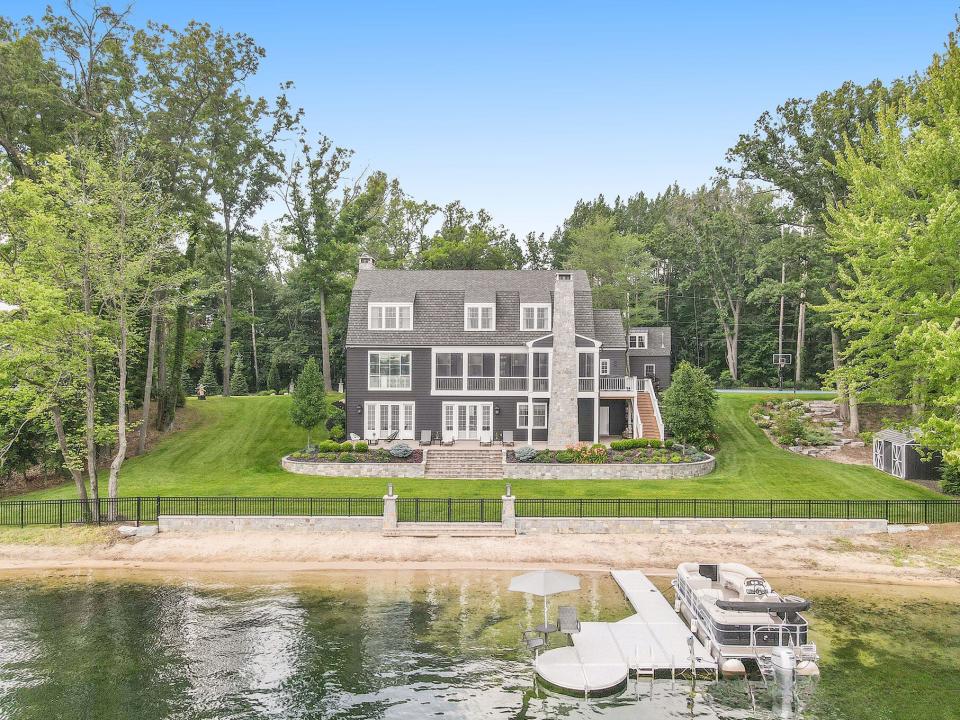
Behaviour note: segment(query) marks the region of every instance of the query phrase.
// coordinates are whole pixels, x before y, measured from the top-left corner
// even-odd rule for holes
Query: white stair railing
[[[647,393],[650,398],[658,428],[659,436],[661,440],[665,438],[665,433],[663,421],[661,415],[660,410],[652,380],[649,378],[645,378],[642,380],[643,384],[643,391]]]

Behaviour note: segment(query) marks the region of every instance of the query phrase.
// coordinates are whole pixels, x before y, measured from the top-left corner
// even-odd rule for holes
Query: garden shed
[[[935,456],[925,461],[920,453],[921,447],[915,439],[915,433],[891,429],[885,429],[875,433],[873,441],[873,465],[878,469],[900,478],[915,480],[934,480],[938,478],[939,457]]]

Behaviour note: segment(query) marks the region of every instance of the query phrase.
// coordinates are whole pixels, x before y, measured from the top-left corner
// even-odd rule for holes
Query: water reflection
[[[371,573],[320,574],[305,584],[246,585],[179,582],[167,585],[146,582],[80,581],[6,581],[0,589],[0,719],[131,718],[146,720],[173,718],[531,718],[750,718],[770,715],[753,709],[749,690],[734,683],[632,682],[622,697],[583,701],[550,695],[535,688],[529,653],[519,648],[520,630],[540,621],[540,603],[505,590],[509,573]],[[607,575],[585,576],[580,596],[566,595],[563,601],[579,606],[582,619],[618,619],[630,612],[621,594]]]

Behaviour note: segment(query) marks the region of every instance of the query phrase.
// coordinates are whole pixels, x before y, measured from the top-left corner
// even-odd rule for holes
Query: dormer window
[[[521,330],[549,331],[551,327],[550,305],[546,303],[533,303],[525,304],[523,302],[520,306],[521,318]]]
[[[368,330],[394,330],[405,331],[412,330],[412,323],[413,303],[370,303],[368,307]]]
[[[629,349],[647,349],[648,345],[648,334],[644,331],[639,333],[631,333],[629,336]]]
[[[464,329],[468,331],[494,331],[496,326],[495,311],[495,304],[491,303],[471,303],[465,305],[464,316]]]

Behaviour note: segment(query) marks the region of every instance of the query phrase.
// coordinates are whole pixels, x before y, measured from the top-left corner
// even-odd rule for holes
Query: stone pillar
[[[395,530],[398,524],[397,515],[397,495],[391,493],[384,496],[383,530]]]
[[[505,494],[502,498],[502,507],[501,524],[503,529],[511,531],[516,531],[515,496]]]
[[[552,324],[553,346],[548,427],[548,448],[561,449],[579,441],[577,392],[579,371],[576,345],[574,280],[571,272],[557,272],[553,296]]]

